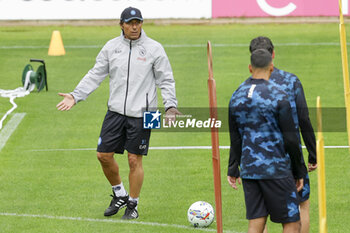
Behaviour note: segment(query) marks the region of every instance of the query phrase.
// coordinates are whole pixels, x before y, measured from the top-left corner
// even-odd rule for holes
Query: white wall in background
[[[136,7],[140,9],[145,19],[160,18],[211,18],[211,10],[212,0],[0,0],[0,20],[36,20],[47,19],[51,20],[68,19],[119,19],[121,13],[124,8],[131,6]]]

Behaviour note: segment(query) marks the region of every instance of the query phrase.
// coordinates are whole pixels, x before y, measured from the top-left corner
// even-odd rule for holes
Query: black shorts
[[[143,129],[143,118],[137,118],[125,116],[118,113],[114,112],[108,110],[105,117],[98,142],[97,151],[106,153],[113,152],[121,154],[126,150],[130,153],[141,155],[147,155],[148,150],[151,131],[150,129]]]
[[[298,193],[300,198],[300,202],[303,202],[309,199],[310,193],[310,182],[308,174],[306,174],[306,176],[302,179],[304,180],[304,184],[302,190]]]
[[[290,178],[276,179],[263,180],[243,179],[243,185],[245,197],[246,209],[246,215],[247,219],[254,219],[270,215],[271,221],[278,223],[283,223],[296,222],[300,220],[299,205],[299,197],[297,194],[296,185],[294,180],[291,176]]]

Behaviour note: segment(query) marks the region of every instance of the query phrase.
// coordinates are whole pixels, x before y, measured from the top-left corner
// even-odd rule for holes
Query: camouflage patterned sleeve
[[[307,171],[304,161],[302,158],[302,152],[299,146],[298,131],[291,122],[293,122],[292,114],[290,105],[288,100],[285,99],[279,102],[278,122],[283,136],[285,152],[289,154],[291,161],[293,177],[297,179],[303,178],[306,175]]]
[[[308,159],[309,163],[313,164],[317,164],[316,155],[316,141],[314,132],[313,127],[309,118],[309,113],[307,104],[304,93],[303,88],[299,80],[295,84],[294,89],[296,92],[296,105],[298,117],[299,125],[303,140],[309,154]]]
[[[240,177],[239,167],[242,151],[242,141],[241,136],[239,132],[233,115],[233,111],[231,107],[229,107],[229,120],[230,140],[230,152],[228,166],[228,171],[227,175],[233,177]]]

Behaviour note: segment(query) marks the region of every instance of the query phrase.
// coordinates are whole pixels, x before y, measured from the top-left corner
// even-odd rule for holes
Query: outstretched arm
[[[228,164],[228,170],[227,175],[229,180],[229,177],[233,177],[238,178],[240,177],[239,165],[240,165],[242,150],[242,139],[235,121],[235,118],[233,114],[233,109],[230,105],[229,108],[229,115],[228,117],[229,121],[230,141],[230,152]],[[229,181],[230,185],[234,188],[236,188],[230,183],[230,179]]]
[[[71,109],[76,103],[74,98],[71,94],[63,93],[59,93],[57,94],[61,96],[65,98],[64,99],[56,105],[56,108],[61,111],[67,111]]]
[[[78,102],[86,99],[90,93],[92,93],[100,84],[105,78],[108,75],[109,65],[106,53],[108,52],[104,47],[97,56],[95,65],[84,77],[79,83],[73,92],[69,93],[59,93],[57,94],[65,98],[55,106],[59,111],[68,111]]]
[[[316,141],[314,131],[311,122],[309,118],[309,112],[302,85],[301,85],[300,81],[295,84],[296,96],[296,105],[297,111],[300,130],[306,147],[309,154],[308,158],[309,166],[309,171],[315,170],[317,168],[316,147]]]
[[[240,176],[239,167],[242,149],[242,145],[241,147],[242,141],[238,129],[235,123],[235,120],[233,116],[232,108],[229,105],[229,122],[230,138],[231,142],[230,147],[230,153],[228,167],[228,171],[227,180],[229,184],[232,188],[236,190],[238,189],[237,182],[238,180],[238,184],[241,184],[241,180]]]
[[[294,126],[293,121],[291,109],[289,101],[285,99],[279,102],[279,109],[278,120],[280,129],[282,133],[284,142],[285,152],[289,154],[291,162],[292,168],[292,172],[295,179],[299,179],[303,178],[306,174],[307,170],[302,157],[302,152],[299,143],[300,143],[297,130]]]
[[[93,68],[88,71],[88,72],[79,83],[76,87],[73,92],[69,93],[74,97],[75,103],[77,103],[86,99],[94,90],[98,88],[103,80],[108,76],[109,72],[109,67],[108,50],[111,48],[108,48],[108,42],[101,50],[96,58],[96,62]]]

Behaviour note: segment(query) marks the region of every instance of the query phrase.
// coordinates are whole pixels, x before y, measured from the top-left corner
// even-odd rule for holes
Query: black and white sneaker
[[[105,216],[110,216],[115,215],[118,211],[126,206],[128,202],[129,197],[128,195],[126,196],[118,197],[117,197],[115,194],[111,195],[112,199],[109,207],[105,210],[104,215]]]
[[[122,219],[127,220],[133,219],[137,219],[139,217],[137,209],[136,210],[137,203],[132,201],[129,201],[127,205],[127,207],[123,216]]]

